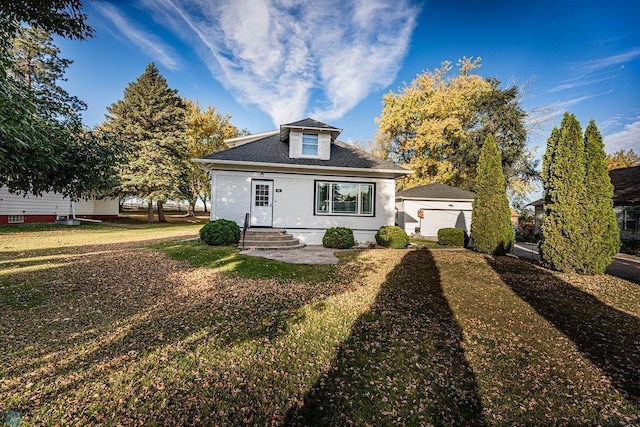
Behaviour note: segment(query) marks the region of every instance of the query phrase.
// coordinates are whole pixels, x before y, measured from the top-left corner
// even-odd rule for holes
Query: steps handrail
[[[242,246],[244,249],[245,245],[246,232],[249,226],[250,213],[246,213],[245,216],[243,228],[242,242]]]

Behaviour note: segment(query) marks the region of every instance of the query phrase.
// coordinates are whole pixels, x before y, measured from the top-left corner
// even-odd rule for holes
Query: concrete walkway
[[[333,254],[341,250],[327,248],[317,245],[311,245],[298,249],[292,249],[284,250],[280,249],[274,250],[244,250],[239,253],[245,255],[262,257],[276,260],[288,263],[299,264],[337,264],[340,260]]]
[[[638,283],[640,283],[640,258],[631,255],[619,253],[615,256],[612,264],[607,269],[605,273]],[[539,261],[539,254],[537,245],[530,243],[517,242],[512,250],[512,254],[522,258]]]

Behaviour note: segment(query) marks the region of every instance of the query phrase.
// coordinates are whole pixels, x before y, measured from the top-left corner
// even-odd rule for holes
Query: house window
[[[318,156],[318,134],[303,134],[302,141],[302,155],[309,156]]]
[[[624,230],[636,230],[638,227],[638,211],[636,210],[625,210],[624,213]]]
[[[269,206],[269,201],[270,197],[269,190],[269,185],[257,184],[255,187],[255,207],[262,207]]]
[[[316,181],[316,198],[315,213],[318,215],[348,215],[373,216],[374,196],[374,184],[368,183],[326,182]]]
[[[24,221],[24,216],[22,215],[8,215],[8,223],[10,224],[14,224],[23,223]]]

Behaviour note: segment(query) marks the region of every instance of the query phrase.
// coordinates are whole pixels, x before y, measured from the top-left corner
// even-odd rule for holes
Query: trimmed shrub
[[[217,219],[219,220],[211,221],[203,226],[200,231],[200,239],[208,245],[218,246],[236,245],[239,241],[241,232],[240,228],[235,221],[223,219]]]
[[[445,246],[460,247],[465,247],[465,234],[463,229],[457,228],[443,228],[438,230],[437,236],[438,238],[438,243]]]
[[[327,248],[346,249],[350,248],[354,246],[355,242],[353,231],[349,228],[343,227],[333,227],[328,229],[327,229],[323,237],[322,242],[323,246]]]
[[[397,226],[382,226],[378,231],[375,237],[377,243],[381,246],[398,249],[406,248],[409,243],[409,238],[405,231],[401,228]]]

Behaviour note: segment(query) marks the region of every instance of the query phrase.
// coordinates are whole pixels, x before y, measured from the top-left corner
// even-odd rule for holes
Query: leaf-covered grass
[[[194,267],[209,267],[222,272],[233,273],[243,277],[261,279],[273,279],[281,282],[295,280],[311,283],[328,282],[332,281],[335,269],[334,265],[323,265],[291,264],[260,257],[241,255],[238,248],[230,246],[209,246],[199,241],[189,241],[187,242],[168,242],[152,245],[151,248],[165,252],[174,259],[186,261]],[[348,254],[338,253],[339,257],[348,257]]]
[[[447,246],[441,245],[436,241],[432,240],[424,239],[420,238],[410,237],[409,239],[411,247],[417,249],[439,249],[448,248]]]
[[[511,257],[487,257],[468,251],[395,250],[381,249],[343,252],[338,266],[293,266],[239,255],[235,248],[211,248],[193,242],[150,244],[143,230],[130,230],[130,239],[113,238],[92,247],[93,233],[85,233],[85,245],[34,251],[27,237],[24,247],[0,248],[0,260],[11,267],[0,271],[0,420],[11,411],[19,413],[24,425],[350,425],[637,425],[640,421],[640,286],[611,276],[560,275]]]

